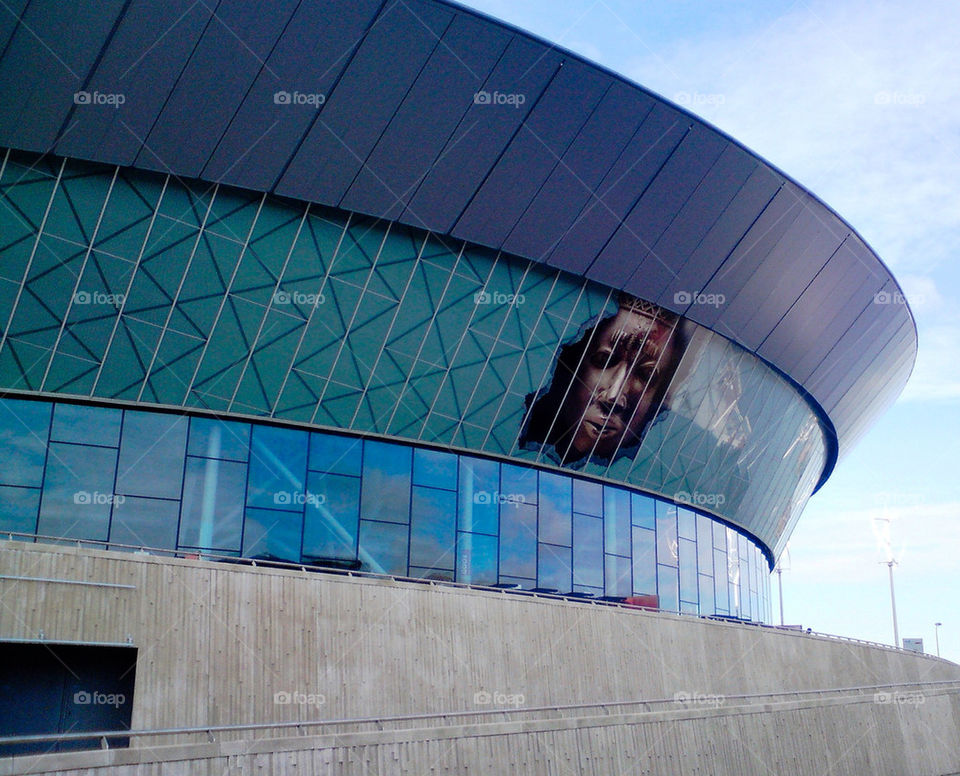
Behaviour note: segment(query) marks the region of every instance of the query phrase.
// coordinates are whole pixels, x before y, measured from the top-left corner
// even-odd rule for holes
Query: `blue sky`
[[[464,4],[519,26],[608,67],[686,107],[738,139],[810,189],[847,219],[890,267],[903,286],[918,322],[920,349],[915,371],[903,395],[840,463],[827,485],[811,500],[791,540],[783,577],[786,620],[822,631],[893,643],[885,538],[877,528],[889,525],[889,545],[896,560],[895,583],[901,637],[923,637],[927,651],[935,652],[934,622],[940,621],[940,654],[960,663],[960,340],[960,101],[960,68],[955,31],[960,28],[960,5],[938,2],[798,2],[706,0],[471,0]]]

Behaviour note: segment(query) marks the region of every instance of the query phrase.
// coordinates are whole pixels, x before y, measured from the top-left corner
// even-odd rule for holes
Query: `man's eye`
[[[590,358],[590,365],[595,368],[602,369],[607,368],[611,359],[611,353],[608,351],[595,351]]]

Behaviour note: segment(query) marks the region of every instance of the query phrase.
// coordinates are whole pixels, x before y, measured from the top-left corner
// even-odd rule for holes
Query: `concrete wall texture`
[[[129,641],[139,649],[132,727],[143,729],[481,711],[503,706],[516,712],[470,719],[460,716],[393,724],[379,730],[362,725],[341,725],[330,734],[267,739],[250,734],[218,735],[215,743],[156,737],[134,739],[133,749],[0,760],[0,774],[21,772],[150,773],[290,772],[343,773],[714,773],[946,774],[960,772],[960,683],[960,666],[937,658],[793,632],[446,586],[272,569],[0,541],[0,638],[117,643]],[[791,698],[737,698],[758,693],[806,692],[891,684],[905,686],[878,701],[872,691],[807,694]],[[672,699],[667,704],[573,711],[536,711],[537,707]]]

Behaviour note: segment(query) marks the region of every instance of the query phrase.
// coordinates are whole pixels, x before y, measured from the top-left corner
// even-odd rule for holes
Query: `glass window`
[[[661,610],[677,612],[679,609],[679,583],[678,572],[676,568],[671,567],[658,564],[657,570],[659,603]]]
[[[714,582],[712,577],[701,574],[698,575],[699,597],[699,613],[703,615],[707,615],[716,613],[714,595]]]
[[[119,441],[122,410],[116,409],[59,403],[54,410],[51,439],[57,441],[116,447]]]
[[[0,531],[36,534],[40,497],[41,492],[39,488],[29,488],[5,486],[0,486]]]
[[[682,508],[677,508],[678,518],[678,532],[681,537],[692,540],[696,540],[696,513],[688,509]]]
[[[300,561],[301,537],[304,517],[300,514],[289,511],[247,508],[243,530],[243,556],[248,557],[259,557],[294,562]]]
[[[251,428],[249,424],[223,421],[213,418],[193,417],[190,422],[188,454],[211,458],[217,458],[244,462],[248,461],[250,434]]]
[[[360,481],[358,477],[310,472],[308,476],[308,492],[317,496],[305,505],[305,516],[303,546],[303,559],[356,559],[360,495]]]
[[[364,445],[363,468],[363,478],[361,498],[361,515],[363,519],[375,519],[381,521],[408,524],[410,515],[410,500],[412,449],[408,447],[371,441],[366,441]]]
[[[178,501],[128,496],[121,502],[115,503],[110,529],[110,539],[111,543],[166,549],[176,549],[180,505]]]
[[[545,472],[539,472],[539,541],[570,547],[572,535],[571,504],[571,480],[563,476]]]
[[[406,525],[360,520],[359,557],[362,563],[362,570],[401,576],[408,574],[408,529]]]
[[[113,482],[116,467],[116,449],[102,448],[51,442],[46,470],[38,530],[41,535],[106,541],[112,504],[118,498],[114,495]]]
[[[582,480],[573,479],[573,511],[580,513],[599,517],[603,515],[603,495],[604,489],[601,484]]]
[[[305,490],[306,464],[308,435],[303,431],[259,425],[254,425],[252,436],[247,502],[249,506],[300,512],[311,496]]]
[[[416,449],[414,453],[414,484],[438,488],[453,490],[457,489],[457,470],[458,456],[450,453],[432,450]]]
[[[729,598],[727,574],[726,571],[727,559],[725,551],[717,549],[714,552],[714,599],[717,613],[729,613]]]
[[[494,461],[472,458],[460,457],[460,471],[458,528],[462,531],[473,533],[484,533],[494,535],[498,532],[500,501],[505,510],[514,509],[519,500],[510,498],[511,493],[500,494],[499,465]]]
[[[452,570],[454,566],[455,548],[455,530],[456,494],[450,491],[414,486],[413,491],[413,501],[410,538],[410,564],[416,566]]]
[[[504,493],[515,495],[515,500],[530,504],[536,504],[538,499],[538,485],[537,470],[509,464],[501,464],[501,487]]]
[[[486,585],[496,584],[498,577],[497,571],[498,563],[497,555],[498,543],[497,537],[460,532],[457,538],[457,581],[468,583]]]
[[[235,462],[188,457],[184,484],[179,545],[206,549],[239,550],[246,485],[247,465]]]
[[[310,470],[357,476],[361,475],[361,463],[363,443],[361,439],[332,434],[314,432],[310,434],[310,449],[309,466]]]
[[[2,484],[41,487],[46,455],[52,405],[48,403],[0,399],[0,457],[4,461],[0,473],[0,480]]]
[[[632,593],[631,568],[631,559],[608,554],[604,556],[605,576],[605,594],[612,596],[628,596]]]
[[[574,585],[585,585],[597,587],[603,587],[603,521],[599,518],[575,514],[573,530],[573,561],[574,565],[573,578]]]
[[[657,562],[676,567],[678,560],[678,539],[677,530],[676,507],[658,502],[656,526],[658,546],[657,553]]]
[[[721,522],[713,521],[713,545],[715,549],[723,550],[725,551],[727,546],[726,539],[726,528]]]
[[[683,601],[697,602],[698,593],[696,543],[688,539],[680,538],[678,547],[679,553],[680,597]]]
[[[118,464],[117,492],[127,495],[168,498],[179,498],[181,494],[183,467],[188,419],[182,416],[136,412],[125,412]]]
[[[571,567],[571,548],[540,543],[539,548],[537,586],[544,588],[555,588],[562,593],[570,591],[572,582]]]
[[[651,594],[656,592],[656,540],[654,531],[640,527],[633,527],[633,592],[640,594]]]
[[[712,529],[712,520],[698,514],[697,519],[697,563],[699,573],[712,576],[713,572]]]
[[[631,501],[632,521],[633,525],[639,526],[650,529],[655,529],[656,509],[656,501],[652,498],[635,493],[631,495]]]
[[[630,501],[628,492],[613,487],[604,487],[604,510],[605,552],[623,556],[630,556],[631,528]]]
[[[504,511],[500,534],[500,575],[503,580],[504,575],[530,579],[536,578],[537,558],[537,507],[529,504],[521,504],[515,508]]]

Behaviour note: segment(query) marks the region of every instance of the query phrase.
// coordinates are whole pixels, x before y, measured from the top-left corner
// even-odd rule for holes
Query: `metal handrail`
[[[109,731],[97,731],[5,737],[0,737],[0,746],[51,741],[62,742],[97,738],[104,744],[108,739],[148,736],[191,735],[206,734],[212,742],[214,732],[238,732],[258,730],[279,730],[295,728],[394,723],[432,719],[446,720],[450,718],[524,714],[592,709],[602,709],[605,715],[609,715],[609,709],[630,706],[646,706],[658,704],[678,704],[685,709],[688,699],[675,697],[671,698],[567,704],[547,706],[468,710],[326,720],[316,720],[168,728]],[[863,695],[867,692],[900,688],[952,689],[960,691],[960,680],[937,681],[870,685],[847,687],[728,695],[716,693],[712,695],[723,701],[752,699],[789,697],[799,701],[801,696],[815,696],[853,694]]]
[[[78,548],[88,545],[96,545],[108,550],[115,548],[130,550],[143,554],[166,556],[190,560],[232,561],[258,568],[262,567],[363,578],[368,578],[425,584],[436,587],[450,587],[561,601],[619,608],[635,612],[646,611],[669,616],[710,620],[717,623],[770,628],[798,635],[815,636],[856,643],[899,652],[909,651],[898,646],[817,631],[785,629],[775,625],[750,620],[734,621],[715,619],[715,615],[704,615],[647,608],[595,598],[571,598],[562,594],[546,593],[520,589],[508,589],[460,582],[419,578],[283,561],[261,561],[236,555],[228,555],[200,550],[180,550],[89,539],[74,539],[23,532],[3,531],[0,535],[13,541],[15,537],[23,537],[35,540],[48,540],[62,546],[75,543]],[[944,660],[925,653],[916,653],[929,658]]]

